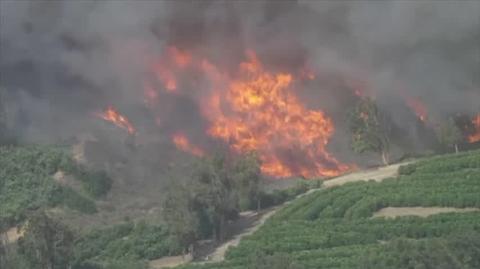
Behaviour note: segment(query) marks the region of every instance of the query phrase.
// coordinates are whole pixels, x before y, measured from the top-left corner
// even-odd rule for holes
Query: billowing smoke
[[[171,137],[181,130],[196,146],[215,147],[219,142],[205,134],[209,120],[201,114],[203,98],[210,90],[194,73],[181,76],[176,83],[182,94],[169,94],[167,89],[156,94],[157,103],[152,109],[145,100],[145,83],[152,74],[152,64],[172,48],[207,59],[224,73],[234,75],[249,50],[254,51],[263,64],[271,71],[294,73],[301,77],[303,71],[313,72],[316,78],[297,85],[295,95],[310,109],[323,111],[333,121],[336,130],[328,146],[333,154],[347,163],[355,162],[348,148],[348,137],[345,124],[345,112],[359,94],[374,96],[383,108],[389,111],[396,126],[403,131],[416,148],[424,146],[418,130],[418,106],[422,106],[433,124],[455,113],[474,115],[480,111],[480,1],[384,1],[298,1],[18,1],[0,1],[0,47],[0,86],[7,90],[9,123],[16,135],[27,141],[59,142],[92,132],[97,136],[107,136],[111,145],[104,145],[104,150],[118,146],[111,137],[115,131],[97,131],[106,129],[106,125],[94,115],[113,105],[130,119],[137,132],[134,143],[158,145],[144,147],[145,156],[136,161],[156,166],[159,162],[167,165],[170,161],[165,149],[172,146]]]

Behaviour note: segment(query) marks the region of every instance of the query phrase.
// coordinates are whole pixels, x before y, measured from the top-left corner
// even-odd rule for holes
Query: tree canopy
[[[439,141],[445,148],[449,148],[453,147],[458,154],[458,144],[464,140],[464,138],[461,131],[456,124],[454,120],[455,119],[450,118],[446,121],[442,122],[436,131],[437,131],[437,136]]]
[[[249,154],[242,156],[230,157],[220,154],[201,159],[195,166],[191,177],[184,180],[177,180],[172,181],[163,203],[163,211],[165,219],[172,232],[186,249],[199,238],[213,237],[218,242],[223,241],[227,233],[226,228],[227,222],[236,218],[240,210],[258,207],[260,197],[259,193],[260,181],[260,164],[255,154]]]
[[[348,114],[348,120],[349,128],[352,134],[351,146],[355,153],[374,152],[381,154],[382,160],[384,164],[388,164],[389,162],[390,135],[391,129],[391,125],[387,116],[377,105],[372,98],[364,97],[356,105]]]

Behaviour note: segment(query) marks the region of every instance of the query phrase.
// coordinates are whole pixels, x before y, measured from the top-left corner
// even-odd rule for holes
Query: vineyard
[[[480,150],[460,154],[439,156],[401,167],[398,177],[387,179],[380,183],[374,181],[353,183],[316,192],[301,198],[284,208],[266,222],[262,228],[251,236],[243,239],[239,246],[228,251],[225,262],[200,265],[193,264],[181,268],[187,269],[200,268],[206,269],[235,268],[273,268],[279,259],[283,260],[281,268],[399,268],[480,268],[480,212],[436,214],[425,218],[409,216],[390,219],[384,218],[371,218],[375,212],[385,207],[429,207],[480,208]]]
[[[6,146],[0,148],[0,222],[9,226],[17,224],[22,221],[29,210],[35,210],[41,208],[49,208],[61,206],[76,210],[88,214],[96,212],[95,199],[107,193],[111,185],[111,180],[103,171],[91,171],[86,168],[75,163],[72,159],[67,148],[48,146],[26,146],[20,147]],[[61,184],[54,180],[54,174],[59,171],[72,176],[81,187],[77,189]]]

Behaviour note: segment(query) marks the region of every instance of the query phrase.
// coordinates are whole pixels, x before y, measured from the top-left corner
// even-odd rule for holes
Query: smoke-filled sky
[[[270,70],[291,71],[307,66],[315,72],[316,78],[302,87],[297,94],[309,108],[324,110],[342,130],[345,109],[353,99],[346,98],[345,87],[353,87],[345,81],[356,81],[367,95],[374,96],[384,108],[389,110],[398,126],[410,126],[403,121],[411,120],[411,111],[405,108],[405,99],[414,99],[424,103],[430,117],[437,120],[453,113],[477,114],[480,110],[480,1],[203,1],[15,1],[1,0],[0,5],[0,86],[7,90],[10,121],[18,135],[28,140],[41,141],[64,139],[90,128],[96,128],[92,114],[112,104],[128,115],[135,125],[148,125],[150,114],[143,110],[142,81],[149,71],[148,62],[171,46],[206,57],[228,72],[232,72],[244,58],[246,49],[254,50]],[[206,124],[198,112],[203,91],[201,86],[186,82],[188,94],[174,97],[163,95],[156,112],[162,114],[160,133],[179,128],[194,136]]]

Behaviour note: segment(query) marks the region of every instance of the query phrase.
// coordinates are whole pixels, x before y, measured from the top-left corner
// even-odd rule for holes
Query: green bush
[[[408,164],[406,165],[400,166],[398,171],[399,175],[410,175],[415,172],[416,166],[417,165],[412,164]]]

